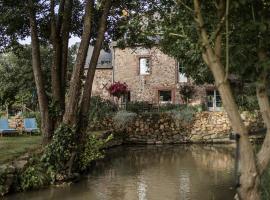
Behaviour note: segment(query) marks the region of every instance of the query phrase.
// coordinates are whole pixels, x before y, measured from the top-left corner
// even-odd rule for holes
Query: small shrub
[[[160,106],[159,111],[160,112],[165,112],[173,110],[179,110],[183,107],[185,107],[185,105],[175,104],[167,104]]]
[[[24,171],[20,174],[19,178],[20,182],[20,186],[21,190],[26,191],[26,190],[35,189],[41,188],[42,186],[46,185],[50,182],[48,177],[46,173],[44,172],[44,168],[39,165],[33,165],[35,166],[30,166]]]
[[[172,116],[172,118],[176,121],[183,121],[187,123],[189,123],[193,121],[195,113],[196,113],[196,108],[188,106],[185,107],[179,110],[173,110],[169,112]]]
[[[180,88],[180,93],[186,102],[187,104],[188,102],[188,100],[192,98],[194,94],[195,90],[195,89],[194,85],[188,84],[183,84],[185,85],[181,85]]]
[[[73,170],[82,171],[86,169],[92,161],[97,159],[103,156],[103,153],[101,151],[102,146],[109,140],[111,139],[111,136],[104,140],[100,139],[96,139],[93,135],[85,135],[86,139],[79,142],[80,140],[74,128],[70,127],[67,125],[61,124],[55,132],[51,143],[46,147],[42,160],[45,164],[49,171],[50,175],[52,178],[58,173],[62,174],[66,174],[69,170]],[[70,167],[71,158],[74,158],[72,165]]]
[[[262,200],[269,200],[270,198],[270,167],[264,174],[262,178]]]
[[[123,111],[118,111],[114,117],[113,118],[114,123],[117,128],[121,129],[127,126],[137,115],[138,114],[134,113],[122,110]]]
[[[140,101],[135,101],[133,102],[128,102],[126,106],[126,110],[129,112],[138,113],[136,114],[143,112],[145,110],[149,110],[150,108],[149,109],[149,104],[148,102]]]
[[[61,172],[65,171],[67,168],[67,164],[71,157],[73,152],[78,148],[76,142],[77,138],[75,133],[75,129],[66,125],[61,124],[57,130],[55,132],[52,141],[45,149],[44,154],[42,158],[42,160],[46,165],[49,169],[49,167],[53,170],[60,173]]]
[[[117,110],[117,106],[112,102],[108,100],[105,100],[97,96],[98,97],[92,97],[91,99],[90,106],[90,110],[89,117],[92,122],[98,121],[102,119],[107,116],[112,115],[112,113],[116,112]]]
[[[98,139],[94,136],[92,135],[88,135],[87,141],[83,149],[82,153],[80,153],[79,161],[80,165],[80,170],[85,170],[90,164],[93,161],[104,157],[104,153],[101,149],[108,141],[112,139],[112,135],[109,135],[107,139],[103,140],[102,139]]]
[[[6,116],[6,112],[4,111],[0,111],[0,118],[5,117]]]

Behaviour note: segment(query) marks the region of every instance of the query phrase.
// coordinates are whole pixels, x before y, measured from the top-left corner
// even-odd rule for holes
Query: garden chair
[[[24,121],[24,130],[26,133],[30,133],[31,136],[31,133],[39,132],[37,131],[39,130],[37,126],[36,119],[34,118],[25,118]]]
[[[8,124],[8,119],[0,119],[0,135],[3,136],[3,134],[15,134],[19,132],[15,129],[10,128]]]

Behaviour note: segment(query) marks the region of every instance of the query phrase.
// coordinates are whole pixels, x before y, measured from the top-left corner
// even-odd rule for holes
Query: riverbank
[[[42,137],[38,135],[39,136],[28,136],[24,135],[22,136],[2,137],[0,139],[0,165],[6,163],[15,159],[21,155],[27,153],[28,151],[32,151],[36,149],[41,147]]]
[[[68,149],[62,149],[63,143],[67,144],[71,144],[70,142],[73,137],[69,132],[59,132],[57,137],[54,137],[55,141],[53,145],[49,145],[50,150],[47,158],[42,160],[43,153],[39,151],[38,153],[24,155],[0,168],[0,194],[3,195],[14,192],[37,189],[50,185],[69,182],[79,179],[81,174],[85,173],[89,167],[88,165],[103,157],[102,153],[97,151],[101,150],[127,144],[154,144],[158,145],[167,144],[190,144],[194,143],[215,144],[234,143],[234,141],[229,139],[229,135],[232,130],[226,113],[222,112],[200,112],[196,113],[184,112],[146,113],[137,114],[125,112],[117,112],[114,118],[106,118],[97,123],[104,125],[104,131],[96,130],[92,127],[88,130],[90,142],[86,150],[88,150],[81,155],[86,157],[82,159],[83,163],[83,170],[74,171],[70,173],[66,166],[59,166],[64,167],[62,171],[58,172],[58,168],[51,168],[53,167],[48,160],[49,157],[54,163],[54,159],[62,159],[64,154],[66,161],[72,156],[72,152]],[[255,130],[261,127],[262,124],[260,119],[258,113],[248,113],[246,112],[241,115],[247,127],[251,130]],[[106,139],[112,135],[112,139],[108,140]]]

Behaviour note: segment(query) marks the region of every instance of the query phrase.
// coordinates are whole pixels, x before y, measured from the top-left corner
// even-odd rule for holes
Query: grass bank
[[[38,148],[41,144],[42,139],[41,136],[13,136],[11,137],[0,137],[0,164],[2,164],[15,158],[23,154],[32,149]]]

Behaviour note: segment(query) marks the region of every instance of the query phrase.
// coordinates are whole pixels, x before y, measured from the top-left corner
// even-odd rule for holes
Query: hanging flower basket
[[[112,83],[109,87],[108,90],[110,94],[111,95],[117,97],[118,99],[122,96],[128,92],[128,87],[126,83],[124,82],[125,83],[118,82],[114,82],[116,83]]]

